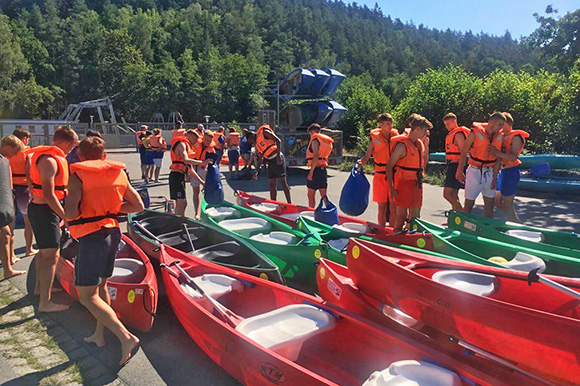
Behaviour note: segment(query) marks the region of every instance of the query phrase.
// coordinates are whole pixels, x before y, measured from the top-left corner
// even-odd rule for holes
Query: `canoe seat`
[[[197,250],[192,253],[193,255],[202,259],[208,261],[230,265],[236,265],[245,267],[258,267],[259,263],[253,266],[249,264],[253,259],[249,258],[247,253],[237,241],[233,240],[208,246]]]
[[[537,242],[539,243],[544,241],[544,235],[540,232],[531,231],[518,229],[513,229],[515,230],[509,230],[505,231],[505,234],[524,240],[533,242]]]
[[[223,207],[211,207],[206,209],[206,214],[217,222],[220,222],[226,219],[233,218],[240,218],[241,214],[236,208],[221,206]]]
[[[336,239],[328,241],[328,244],[332,247],[341,251],[345,249],[348,244],[349,239],[347,238],[339,238],[341,239]]]
[[[225,229],[238,234],[245,237],[249,237],[253,234],[260,232],[266,232],[270,231],[271,227],[271,223],[265,219],[258,217],[248,217],[244,218],[234,219],[220,221],[219,225]]]
[[[546,270],[546,265],[544,261],[540,258],[536,256],[529,254],[521,252],[517,252],[516,256],[511,260],[505,263],[502,263],[502,265],[510,269],[528,272],[535,268],[539,268],[538,272],[541,273]]]
[[[183,250],[190,251],[191,249],[187,236],[183,230],[181,229],[175,231],[161,234],[157,235],[158,239],[165,244]],[[202,227],[190,226],[188,228],[191,239],[194,244],[198,240],[202,239],[206,232],[206,229]]]
[[[295,221],[301,216],[302,217],[308,218],[314,220],[314,212],[312,211],[301,211],[303,212],[298,212],[282,214],[281,216],[290,220]]]
[[[432,280],[459,290],[481,296],[488,296],[492,294],[496,291],[500,281],[493,275],[470,271],[452,270],[441,270],[432,275]]]
[[[340,225],[333,225],[333,228],[344,232],[356,234],[364,234],[369,232],[368,226],[365,224],[358,223],[352,222],[346,222]]]
[[[204,275],[192,278],[193,280],[207,295],[216,300],[223,296],[233,292],[242,292],[244,289],[244,284],[238,280],[229,276],[221,274],[204,274]],[[197,291],[185,283],[181,283],[181,288],[190,296],[199,301],[202,306],[211,312],[213,305]]]
[[[382,310],[383,314],[398,323],[405,326],[414,328],[417,330],[421,329],[425,325],[421,321],[417,320],[398,309],[390,306],[386,304],[382,304]]]
[[[292,361],[296,361],[298,357],[303,344],[309,338],[334,328],[336,324],[336,318],[329,313],[311,305],[303,304],[294,304],[245,319],[235,329],[262,346],[271,350],[283,356]]]
[[[250,204],[250,207],[254,210],[265,213],[275,213],[279,211],[280,210],[280,206],[276,204],[264,202],[265,203],[258,203]]]
[[[130,258],[119,258],[115,260],[114,267],[112,275],[109,279],[110,282],[123,283],[140,283],[145,277],[147,271],[145,265],[142,261]]]
[[[398,385],[437,386],[458,386],[462,385],[461,379],[456,373],[437,365],[422,361],[410,360],[403,360],[392,363],[386,370],[373,372],[362,386],[394,386]]]
[[[131,253],[132,249],[131,246],[128,244],[122,239],[121,240],[118,247],[118,255]]]
[[[172,217],[160,215],[155,215],[140,219],[139,223],[148,230],[155,235],[163,231],[168,232],[177,230],[181,226],[179,222],[175,221]]]
[[[249,238],[250,239],[263,242],[281,245],[285,245],[294,244],[296,241],[295,237],[291,234],[286,232],[274,231],[267,234],[260,233]]]

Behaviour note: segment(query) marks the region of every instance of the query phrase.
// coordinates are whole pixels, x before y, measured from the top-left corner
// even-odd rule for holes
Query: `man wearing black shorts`
[[[459,200],[459,190],[464,188],[464,184],[457,180],[456,174],[459,163],[459,159],[464,142],[470,130],[462,126],[458,126],[456,114],[449,113],[444,116],[444,124],[448,132],[445,141],[446,160],[447,164],[446,176],[444,184],[444,198],[452,205],[452,209],[458,211],[462,211],[463,207]]]
[[[256,152],[257,158],[256,173],[253,177],[254,180],[257,179],[263,160],[265,160],[267,167],[267,173],[269,182],[270,200],[277,200],[277,183],[280,182],[286,198],[287,202],[291,203],[290,189],[287,182],[284,156],[281,152],[281,140],[268,125],[260,126],[256,134]]]
[[[310,168],[307,180],[308,196],[309,207],[313,208],[315,205],[315,199],[316,191],[320,192],[321,197],[326,197],[328,188],[327,176],[328,158],[332,152],[334,140],[330,137],[321,133],[322,128],[319,124],[315,123],[308,128],[311,138],[306,151],[306,157],[307,163]]]

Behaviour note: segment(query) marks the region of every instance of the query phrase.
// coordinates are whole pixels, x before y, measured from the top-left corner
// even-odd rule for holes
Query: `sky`
[[[415,25],[423,24],[427,27],[445,30],[449,28],[453,30],[464,32],[470,30],[474,33],[483,32],[494,35],[503,35],[508,29],[514,39],[529,35],[538,27],[538,23],[534,20],[533,13],[543,14],[548,4],[558,11],[557,17],[580,8],[580,0],[431,0],[357,0],[358,5],[365,4],[372,9],[376,2],[385,15],[390,15],[392,19],[398,18],[405,23],[412,20]]]

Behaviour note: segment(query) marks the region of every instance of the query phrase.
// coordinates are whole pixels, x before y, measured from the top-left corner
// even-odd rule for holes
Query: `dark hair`
[[[146,137],[147,136],[151,136],[152,134],[152,132],[148,130],[145,132]]]
[[[513,125],[514,120],[512,115],[508,112],[503,112],[503,114],[506,120],[506,124],[507,122],[510,126]]]
[[[314,123],[312,124],[308,127],[308,131],[317,130],[315,131],[320,132],[322,128],[318,123]]]
[[[237,131],[236,130],[234,127],[230,127],[229,129],[229,133],[233,133]]]
[[[29,131],[25,129],[18,128],[13,131],[12,135],[16,136],[18,139],[23,140],[24,138],[28,138],[30,137],[30,133]]]
[[[388,122],[393,122],[393,117],[388,113],[381,113],[378,117],[378,121],[381,122],[383,121]]]
[[[86,138],[80,142],[78,150],[80,155],[87,160],[98,160],[102,159],[105,151],[105,141],[101,138],[96,136],[92,136]]]
[[[419,116],[416,116],[411,125],[411,129],[419,128],[423,128],[432,129],[433,126],[431,122],[426,118],[422,116],[418,115]]]
[[[75,132],[70,125],[62,125],[64,126],[60,126],[55,129],[53,137],[53,141],[58,142],[73,142],[77,140],[77,137]]]
[[[256,138],[256,134],[254,132],[250,131],[248,131],[248,133],[246,135],[247,140],[254,140]]]
[[[500,120],[504,122],[506,122],[506,118],[504,114],[500,112],[493,112],[495,113],[491,114],[489,120]]]
[[[416,113],[412,113],[409,117],[408,119],[408,123],[411,128],[412,126],[412,124],[414,120],[420,117],[421,117],[421,115]]]
[[[101,133],[95,130],[88,130],[86,133],[86,138],[91,137],[97,137],[102,138],[102,137]]]
[[[452,119],[457,120],[457,116],[454,113],[450,112],[446,114],[443,119],[445,121]]]
[[[157,135],[161,133],[161,130],[159,128],[155,128],[153,131],[154,134]]]
[[[200,134],[196,129],[189,129],[187,130],[185,135],[192,134],[199,138]]]

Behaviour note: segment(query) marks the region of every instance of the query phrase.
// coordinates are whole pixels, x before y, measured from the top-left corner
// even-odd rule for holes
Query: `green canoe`
[[[450,211],[448,215],[448,228],[458,230],[462,232],[476,235],[508,243],[555,253],[580,257],[580,235],[573,232],[564,232],[534,227],[516,223],[510,222],[454,211]],[[560,248],[565,250],[554,250],[554,248]],[[576,250],[571,253],[570,250]]]
[[[456,230],[445,228],[420,219],[414,219],[412,223],[412,228],[421,231],[426,231],[432,233],[436,241],[435,246],[436,250],[441,253],[446,253],[446,251],[460,249],[471,253],[484,259],[488,259],[492,257],[500,257],[514,263],[513,259],[517,256],[523,259],[525,254],[533,256],[542,259],[546,266],[545,273],[555,275],[571,277],[580,277],[580,259],[532,249],[461,232]]]
[[[225,201],[220,206],[210,206],[203,200],[201,217],[203,222],[214,225],[226,233],[234,234],[246,241],[263,253],[279,267],[282,274],[287,280],[314,285],[316,284],[316,266],[319,258],[323,257],[344,265],[346,261],[345,255],[332,250],[317,234],[313,233],[308,234],[294,229],[290,226],[257,212]]]

